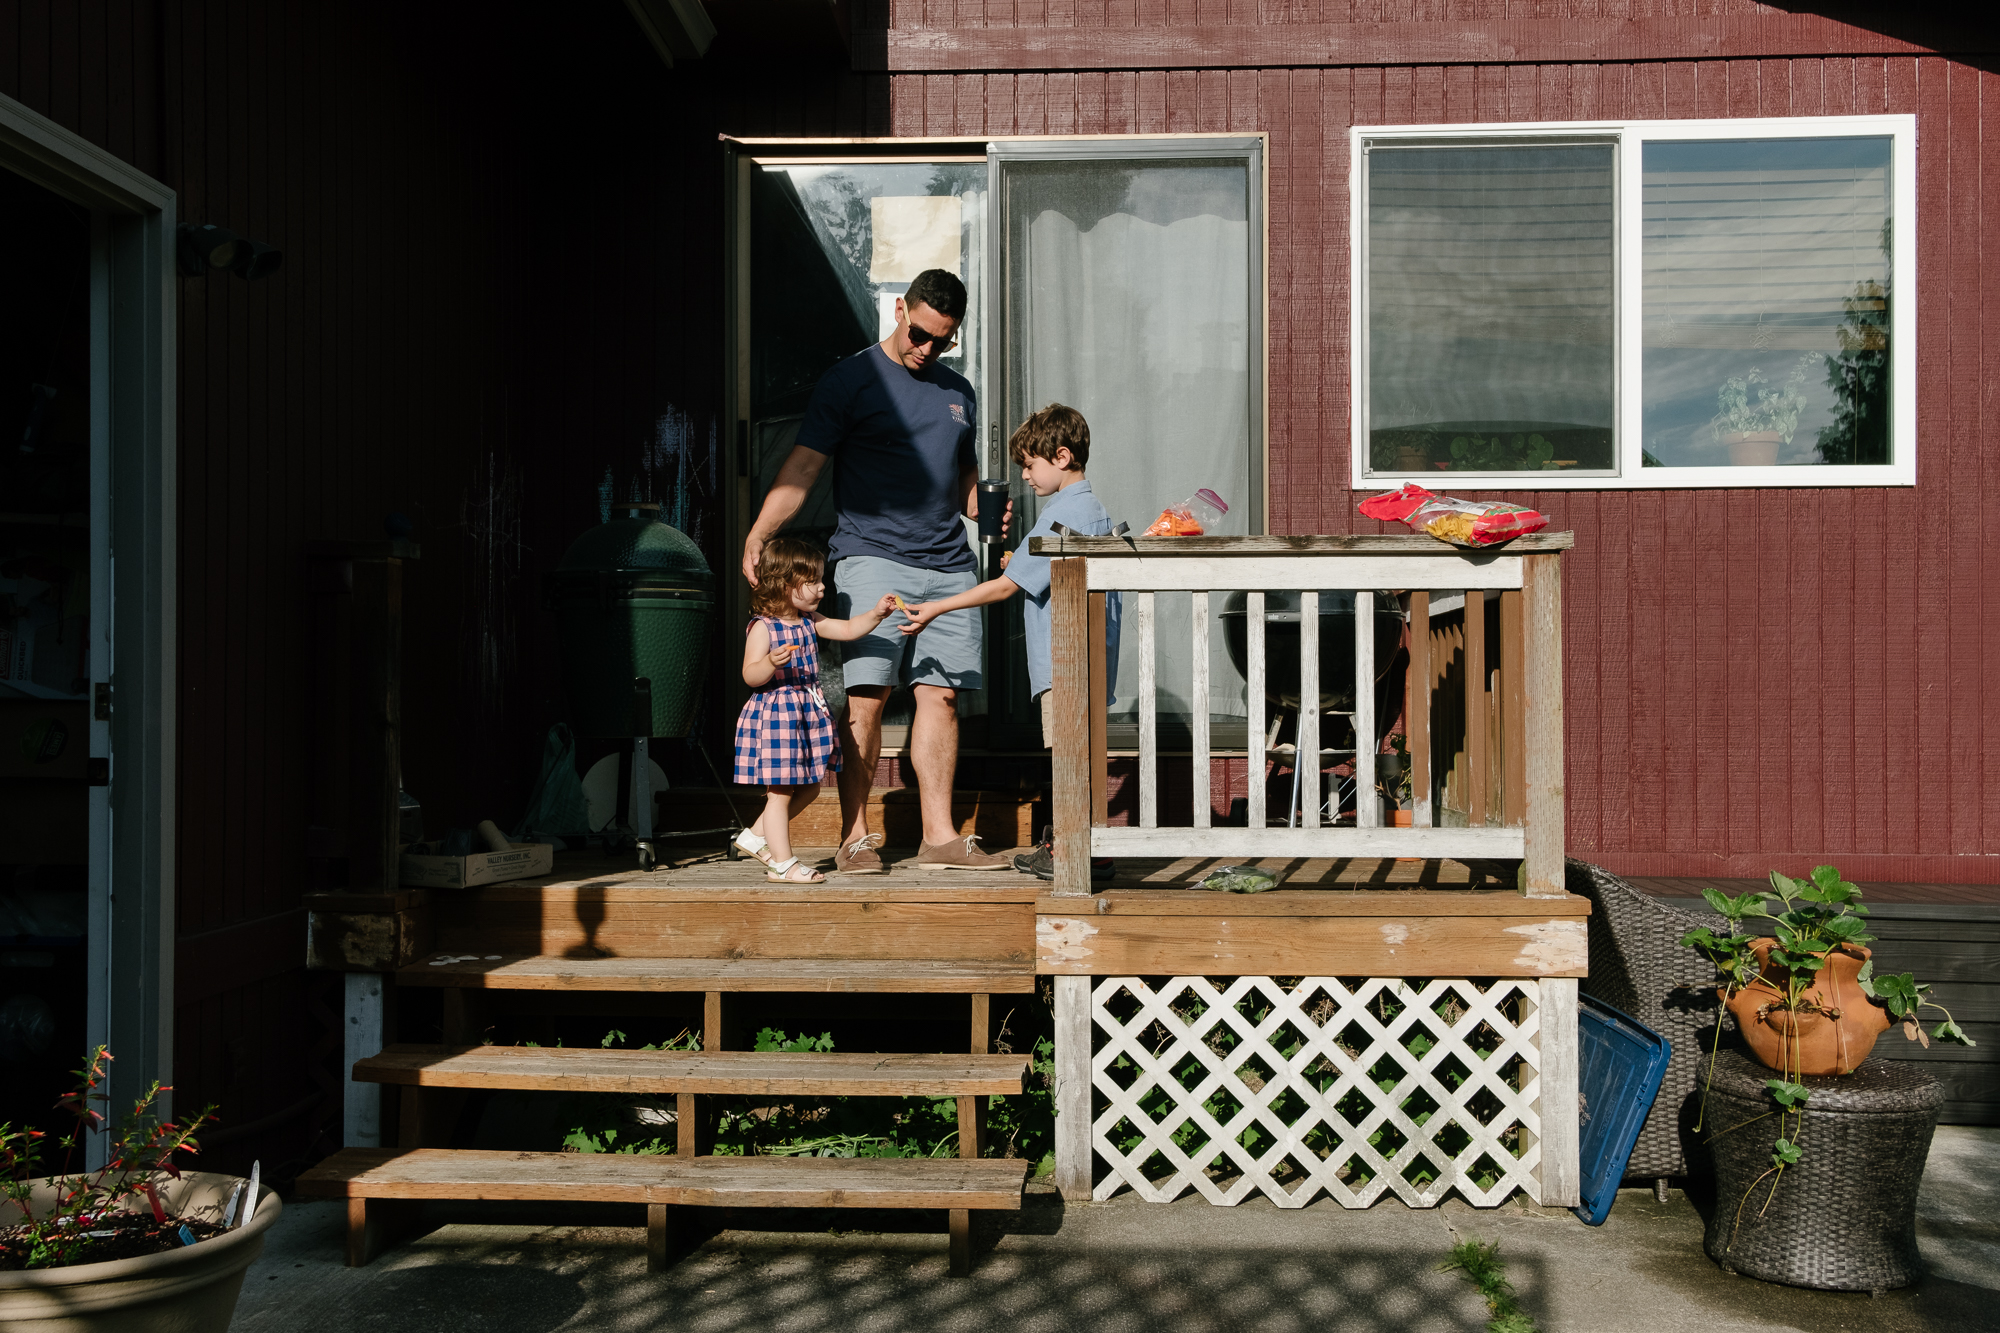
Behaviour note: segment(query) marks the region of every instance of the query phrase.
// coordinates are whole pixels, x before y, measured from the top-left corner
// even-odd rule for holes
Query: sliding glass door
[[[1036,499],[1007,464],[1005,442],[1014,426],[1041,406],[1060,401],[1080,410],[1091,424],[1091,488],[1113,517],[1142,532],[1166,506],[1206,487],[1231,506],[1218,534],[1263,531],[1264,305],[1262,142],[1260,138],[1186,138],[997,142],[989,149],[990,191],[998,210],[988,267],[995,299],[989,374],[999,412],[990,417],[988,474],[1015,477],[1016,512],[1033,518]],[[1179,599],[1163,599],[1159,629],[1159,696],[1163,713],[1185,713],[1191,678],[1189,608]],[[1221,715],[1243,716],[1242,685],[1219,634],[1212,634],[1212,707]],[[1030,724],[1022,673],[1001,669],[992,680],[993,712]],[[1131,712],[1137,696],[1137,654],[1124,654],[1113,716]],[[1019,666],[1019,613],[995,637],[995,665]]]

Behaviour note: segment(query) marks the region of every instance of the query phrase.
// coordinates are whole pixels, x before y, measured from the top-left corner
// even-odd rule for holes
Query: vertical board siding
[[[1894,56],[1686,61],[1605,65],[1396,67],[889,76],[897,133],[1030,133],[1062,125],[1084,134],[1264,130],[1270,134],[1271,529],[1300,533],[1362,531],[1348,477],[1350,395],[1348,131],[1354,124],[1915,112],[1919,137],[1918,301],[1918,378],[1918,486],[1894,489],[1559,492],[1511,494],[1579,535],[1567,562],[1568,826],[1571,851],[1631,873],[1750,875],[1833,857],[1853,874],[1887,880],[2000,881],[2000,761],[1992,753],[1992,662],[2000,659],[2000,598],[1987,535],[2000,466],[1980,440],[1995,403],[1995,348],[1984,321],[1997,283],[1982,263],[2000,228],[2000,189],[1982,158],[2000,76],[1947,58]],[[1078,5],[1077,25],[1215,22],[1176,2],[1147,20],[1128,7]],[[1336,21],[1340,15],[1267,3],[1229,22]],[[1356,20],[1432,17],[1403,4],[1387,15],[1357,4]],[[948,26],[898,5],[898,27]],[[1587,7],[1640,18],[1663,11],[1643,5]],[[1486,17],[1531,17],[1521,4],[1494,4]],[[985,106],[987,122],[966,124],[965,107]]]
[[[404,774],[434,828],[518,818],[539,763],[543,731],[560,716],[552,636],[539,602],[539,576],[598,515],[599,485],[609,474],[617,498],[667,499],[680,474],[660,461],[663,431],[689,437],[693,522],[718,569],[735,564],[719,547],[720,132],[805,135],[887,133],[887,80],[709,61],[667,71],[618,5],[580,11],[554,33],[527,3],[492,5],[471,22],[365,0],[0,0],[0,91],[102,145],[175,189],[183,221],[219,223],[285,250],[283,270],[257,285],[224,276],[180,281],[177,931],[183,941],[175,1081],[182,1107],[220,1102],[226,1126],[256,1123],[320,1092],[338,1107],[339,978],[304,973],[302,939],[270,924],[300,906],[306,825],[341,822],[340,812],[308,810],[312,700],[300,549],[307,540],[377,540],[388,511],[408,513],[424,557],[405,568]],[[306,1161],[326,1116],[315,1112],[227,1144],[217,1163]]]

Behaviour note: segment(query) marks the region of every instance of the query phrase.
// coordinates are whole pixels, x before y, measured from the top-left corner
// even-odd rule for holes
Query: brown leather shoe
[[[871,832],[838,849],[835,859],[836,872],[850,874],[881,874],[885,869],[877,849],[883,841],[881,834]]]
[[[923,843],[917,862],[919,867],[973,871],[999,871],[1011,868],[1013,862],[1007,855],[986,853],[978,848],[979,835],[968,835],[941,843]]]

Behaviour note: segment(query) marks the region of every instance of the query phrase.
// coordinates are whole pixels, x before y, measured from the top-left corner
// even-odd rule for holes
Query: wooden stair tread
[[[633,1094],[681,1093],[743,1095],[777,1094],[805,1096],[902,1095],[1020,1095],[1028,1060],[1018,1055],[648,1051],[505,1046],[396,1045],[353,1065],[355,1081],[429,1087],[494,1088]]]
[[[503,989],[633,991],[1030,993],[1036,984],[1033,961],[726,958],[613,957],[581,959],[549,956],[505,957],[445,963],[419,963],[401,969],[396,976],[401,985]]]
[[[312,1197],[448,1200],[563,1200],[745,1207],[934,1208],[1011,1210],[1019,1208],[1029,1163],[1024,1159],[907,1159],[743,1157],[680,1158],[662,1155],[554,1153],[445,1149],[409,1150],[345,1148],[298,1177],[298,1192]]]

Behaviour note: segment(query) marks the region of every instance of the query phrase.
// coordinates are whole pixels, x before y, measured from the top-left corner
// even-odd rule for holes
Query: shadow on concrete
[[[337,1328],[451,1329],[455,1333],[544,1333],[562,1326],[585,1308],[586,1296],[577,1276],[514,1263],[438,1263],[383,1271],[371,1281],[355,1283],[340,1304]],[[297,1328],[325,1330],[324,1313],[300,1309]]]

